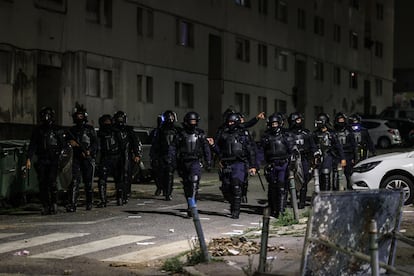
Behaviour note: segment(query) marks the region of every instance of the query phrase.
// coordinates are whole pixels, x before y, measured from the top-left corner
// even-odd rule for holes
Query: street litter
[[[18,251],[13,254],[15,256],[27,256],[31,253],[27,250],[21,250],[23,251]]]
[[[169,229],[170,234],[171,233],[174,233],[174,229]]]
[[[219,256],[244,255],[258,254],[260,250],[260,244],[257,242],[248,240],[244,237],[229,237],[225,238],[214,238],[208,245],[208,250],[212,256],[218,257]],[[274,247],[269,247],[267,251],[273,251],[277,249]]]

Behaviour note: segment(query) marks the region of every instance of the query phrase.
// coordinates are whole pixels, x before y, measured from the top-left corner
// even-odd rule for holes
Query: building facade
[[[392,97],[394,1],[376,0],[111,0],[81,0],[77,1],[59,0],[0,0],[0,123],[33,124],[37,119],[37,111],[43,106],[49,105],[56,109],[58,124],[70,125],[72,109],[77,101],[87,106],[90,123],[97,125],[99,115],[124,110],[128,115],[128,123],[135,126],[155,126],[157,115],[168,109],[176,111],[180,119],[187,111],[196,110],[202,116],[201,126],[213,134],[222,121],[222,112],[230,106],[252,118],[260,111],[289,113],[297,110],[306,114],[307,126],[311,128],[316,114],[322,111],[333,114],[339,111],[374,114],[390,104]],[[257,127],[255,133],[263,129],[263,124]]]

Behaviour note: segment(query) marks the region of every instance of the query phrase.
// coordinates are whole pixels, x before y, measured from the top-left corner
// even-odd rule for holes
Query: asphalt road
[[[77,213],[66,213],[63,207],[59,206],[59,214],[51,216],[41,216],[36,203],[0,216],[0,272],[15,273],[27,273],[31,271],[49,268],[48,274],[60,274],[63,270],[77,275],[81,273],[76,263],[94,263],[94,269],[101,265],[115,267],[121,263],[132,264],[147,264],[153,260],[190,249],[193,244],[196,233],[193,220],[187,217],[186,210],[187,206],[179,178],[175,177],[173,200],[165,201],[163,197],[153,195],[155,188],[154,184],[134,184],[132,197],[127,205],[121,207],[117,206],[113,197],[107,208],[95,208],[91,211],[85,211],[81,197]],[[240,219],[234,220],[229,217],[229,204],[224,202],[220,191],[217,173],[212,172],[203,174],[200,187],[198,208],[205,239],[243,233],[246,228],[258,228],[261,221],[262,209],[265,205],[266,194],[259,183],[258,177],[251,177],[247,204],[243,204]],[[20,265],[23,260],[26,266]]]

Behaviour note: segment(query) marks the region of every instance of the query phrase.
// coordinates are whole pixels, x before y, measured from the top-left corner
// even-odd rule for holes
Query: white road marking
[[[24,234],[25,233],[0,233],[0,239],[3,239],[4,238],[16,236]]]
[[[185,251],[191,250],[189,240],[183,240],[181,241],[173,242],[168,244],[162,245],[158,245],[154,247],[134,252],[105,259],[100,261],[110,262],[137,263],[141,263],[171,255],[175,255]]]
[[[29,238],[21,240],[1,244],[0,251],[0,253],[3,253],[17,250],[36,246],[45,244],[77,237],[81,237],[87,235],[89,235],[89,233],[55,233],[51,234]]]
[[[29,223],[20,223],[12,224],[17,227],[21,225],[26,225],[30,224],[30,226],[38,226],[36,225],[42,226],[46,226],[73,225],[88,225],[95,224],[108,221],[117,219],[122,218],[124,218],[124,216],[118,216],[114,217],[111,217],[109,218],[92,221],[82,221],[62,222],[49,222]]]
[[[125,235],[121,235],[119,236],[113,237],[106,239],[82,244],[52,251],[47,252],[30,256],[30,258],[36,258],[59,259],[65,259],[86,254],[103,250],[110,248],[137,242],[144,240],[154,238],[151,236]]]
[[[184,206],[187,206],[187,204],[182,203],[184,204],[180,204],[169,206],[162,207],[156,208],[160,210],[167,209],[171,209]]]

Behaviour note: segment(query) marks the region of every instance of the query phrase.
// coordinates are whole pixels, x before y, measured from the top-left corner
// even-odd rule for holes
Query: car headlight
[[[356,172],[361,173],[369,171],[373,169],[379,164],[382,162],[380,161],[375,161],[377,162],[372,162],[360,165],[353,168],[353,171]]]

